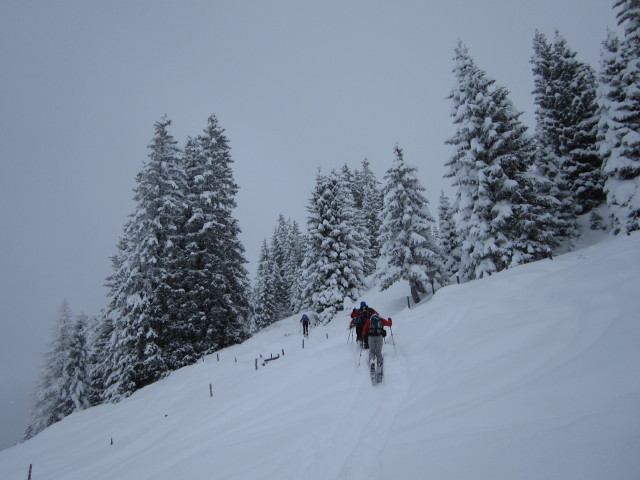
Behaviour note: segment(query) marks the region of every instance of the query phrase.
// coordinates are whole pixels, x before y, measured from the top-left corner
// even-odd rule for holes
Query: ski
[[[370,365],[370,374],[372,385],[375,385],[382,382],[383,378],[383,369],[381,365],[379,365],[376,370],[376,364],[377,363],[373,362]]]

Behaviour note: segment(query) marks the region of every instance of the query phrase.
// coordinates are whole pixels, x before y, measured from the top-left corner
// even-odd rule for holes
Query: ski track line
[[[306,467],[304,478],[312,479],[321,478],[325,480],[369,480],[380,478],[380,464],[383,460],[386,439],[395,419],[396,413],[406,397],[409,385],[405,358],[390,350],[393,346],[389,342],[383,350],[385,354],[385,377],[382,383],[375,386],[371,384],[368,368],[368,351],[363,352],[360,367],[355,366],[352,376],[354,387],[350,392],[349,397],[344,399],[345,408],[341,413],[340,417],[326,438],[319,443],[323,450],[317,451],[312,463]],[[346,356],[348,360],[354,352],[350,351]]]

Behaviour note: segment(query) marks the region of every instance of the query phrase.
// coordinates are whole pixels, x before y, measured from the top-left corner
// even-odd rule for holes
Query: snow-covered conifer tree
[[[274,263],[275,273],[273,289],[275,288],[277,305],[276,320],[293,314],[292,305],[293,285],[300,266],[302,262],[302,257],[300,241],[300,234],[297,224],[289,219],[285,219],[284,215],[279,215],[276,227],[274,229],[270,244],[270,254]]]
[[[106,380],[109,376],[108,365],[109,367],[108,357],[109,351],[108,346],[113,333],[113,321],[102,311],[100,315],[91,322],[89,324],[87,339],[89,346],[89,366],[90,396],[89,401],[91,405],[96,405],[100,404],[104,401],[103,396]]]
[[[352,224],[353,214],[349,209],[348,193],[344,191],[344,183],[337,172],[333,171],[328,175],[322,175],[319,171],[316,180],[316,184],[307,209],[309,213],[307,223],[309,238],[302,269],[304,284],[302,295],[304,302],[301,306],[311,308],[319,313],[323,322],[330,320],[336,312],[342,310],[344,298],[357,299],[363,286],[362,251],[358,246],[357,232]]]
[[[640,229],[640,25],[640,6],[636,0],[618,0],[613,4],[617,12],[618,23],[623,27],[624,37],[621,42],[612,32],[604,43],[601,57],[600,82],[598,99],[600,118],[598,136],[600,151],[604,158],[603,168],[607,201],[612,211],[615,234],[621,231],[628,233]]]
[[[576,53],[570,50],[565,39],[557,32],[553,44],[548,43],[544,34],[536,32],[534,39],[534,52],[532,59],[535,88],[533,93],[536,105],[536,137],[538,144],[537,170],[549,180],[545,185],[551,189],[549,193],[557,199],[557,217],[564,222],[558,234],[568,240],[578,235],[576,216],[587,213],[602,203],[604,199],[601,169],[602,160],[595,143],[597,127],[596,80],[592,68],[576,59]]]
[[[269,248],[264,238],[257,268],[255,284],[253,290],[251,333],[254,333],[264,328],[277,320],[281,306],[278,297],[277,285],[278,275],[276,265]]]
[[[458,268],[460,261],[460,246],[456,231],[454,214],[455,210],[450,204],[449,198],[441,191],[439,202],[438,214],[439,236],[439,245],[444,258],[444,264],[443,268],[446,279],[449,279],[458,272]]]
[[[35,399],[28,428],[25,434],[25,438],[30,438],[49,426],[74,412],[88,407],[90,398],[88,368],[88,347],[86,339],[86,316],[80,315],[74,320],[69,304],[65,299],[61,306],[54,326],[52,338],[47,352],[44,357],[44,364],[40,379],[35,391]]]
[[[364,272],[366,276],[374,274],[377,261],[380,256],[380,245],[378,239],[380,233],[381,223],[381,213],[383,205],[383,195],[380,184],[370,167],[370,162],[365,158],[362,162],[362,169],[355,172],[354,192],[355,206],[364,225],[364,234],[368,240],[368,245],[364,252]]]
[[[109,303],[106,313],[113,325],[113,334],[108,346],[105,386],[103,397],[107,400],[116,400],[129,395],[134,391],[163,377],[170,369],[171,355],[165,350],[169,343],[170,326],[178,304],[180,292],[175,287],[176,280],[172,275],[175,269],[175,261],[180,255],[178,235],[184,214],[184,172],[181,168],[178,144],[166,128],[172,123],[165,117],[156,123],[154,139],[150,145],[148,160],[136,177],[135,196],[136,208],[125,228],[123,236],[118,244],[119,251],[112,259],[114,273],[109,279]]]
[[[205,322],[206,328],[203,354],[237,343],[247,338],[250,312],[248,297],[249,284],[244,248],[239,239],[240,229],[237,219],[232,215],[236,205],[235,197],[239,188],[233,177],[231,156],[228,141],[216,118],[213,114],[208,120],[207,126],[197,140],[201,155],[197,155],[198,163],[189,163],[188,174],[189,179],[188,204],[193,211],[188,223],[187,243],[192,244],[199,255],[199,268],[204,277],[207,298],[201,301],[202,311],[206,316]]]
[[[353,172],[345,163],[341,169],[339,178],[342,183],[341,190],[345,195],[343,202],[345,212],[350,212],[351,216],[350,222],[353,228],[353,236],[356,241],[357,246],[362,252],[363,271],[366,276],[366,272],[371,266],[371,261],[368,257],[371,246],[371,236],[367,229],[367,220],[362,209],[357,206],[358,190],[356,187],[360,174],[357,170]]]
[[[90,373],[88,333],[88,325],[89,319],[86,314],[81,313],[76,318],[72,326],[70,342],[64,369],[65,378],[68,383],[68,393],[67,404],[70,412],[82,410],[90,406],[92,397]]]
[[[456,50],[454,73],[458,82],[449,98],[453,100],[452,114],[457,132],[447,143],[456,148],[449,162],[448,177],[453,178],[453,184],[457,189],[456,203],[458,210],[456,230],[461,243],[461,271],[465,278],[481,278],[494,272],[548,255],[553,239],[552,216],[544,211],[544,202],[537,198],[535,177],[527,172],[534,158],[534,146],[519,118],[521,113],[516,111],[508,97],[508,90],[499,86],[476,66],[464,45],[459,43]]]
[[[384,202],[379,240],[381,247],[381,255],[378,261],[376,276],[380,282],[380,289],[385,290],[398,281],[403,280],[408,281],[412,297],[416,303],[420,301],[420,293],[426,292],[428,283],[438,280],[443,272],[442,257],[430,231],[434,221],[428,207],[428,201],[423,193],[425,189],[416,177],[417,169],[405,163],[402,150],[396,145],[394,162],[384,177],[385,181],[383,186]]]
[[[304,236],[300,233],[300,228],[296,221],[290,220],[289,223],[287,247],[289,252],[285,267],[286,277],[290,290],[290,313],[296,313],[300,311],[295,308],[296,303],[298,278],[301,278],[301,269],[304,258]]]

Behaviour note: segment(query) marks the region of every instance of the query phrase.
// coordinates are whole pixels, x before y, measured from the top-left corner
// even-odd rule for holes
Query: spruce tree
[[[281,305],[278,298],[277,287],[277,267],[265,239],[264,238],[257,268],[255,285],[253,289],[253,300],[252,305],[253,311],[251,325],[252,334],[268,326],[278,319]]]
[[[87,315],[81,313],[76,318],[72,326],[71,333],[70,343],[64,368],[65,377],[68,384],[68,390],[67,407],[69,412],[79,411],[89,407],[93,396],[91,383],[89,358],[90,354],[88,337],[89,319]]]
[[[615,233],[622,231],[628,233],[640,229],[640,26],[640,6],[636,0],[617,0],[614,4],[619,25],[623,28],[624,36],[620,42],[612,33],[604,43],[601,61],[599,102],[600,111],[599,138],[600,150],[604,156],[605,189],[608,203],[612,211]]]
[[[557,216],[565,223],[558,233],[569,240],[578,235],[576,217],[589,212],[601,204],[604,198],[601,169],[602,161],[596,144],[597,126],[596,81],[592,68],[576,59],[576,53],[569,48],[565,39],[557,32],[553,43],[549,43],[543,34],[536,32],[534,39],[534,54],[532,58],[535,88],[533,93],[536,105],[536,131],[538,146],[538,169],[549,181],[546,185],[557,201]]]
[[[460,245],[456,232],[454,215],[455,210],[450,204],[449,198],[441,191],[439,202],[438,214],[439,236],[439,246],[444,259],[443,271],[446,278],[449,280],[458,273],[460,258]]]
[[[105,311],[102,311],[100,315],[91,323],[88,330],[89,356],[89,368],[90,396],[89,401],[91,405],[96,405],[100,404],[105,400],[103,397],[106,380],[109,376],[108,367],[109,342],[113,334],[113,323],[111,319],[106,316]]]
[[[66,363],[66,353],[69,349],[72,327],[72,312],[66,299],[61,305],[53,328],[52,337],[49,348],[44,357],[43,369],[34,393],[34,398],[29,425],[25,434],[26,439],[35,435],[50,425],[64,418],[67,414],[65,406],[67,397],[64,390],[64,367]]]
[[[272,279],[273,284],[271,288],[274,290],[277,307],[275,314],[275,319],[280,319],[288,316],[292,314],[291,306],[292,284],[294,272],[292,272],[291,256],[293,247],[293,238],[291,235],[291,222],[287,220],[280,214],[271,238],[270,247],[270,255],[274,265],[274,275]]]
[[[228,141],[215,116],[211,115],[204,131],[197,139],[201,154],[199,163],[190,165],[188,203],[197,213],[190,225],[188,242],[193,242],[202,253],[203,268],[208,283],[206,287],[208,298],[201,301],[207,306],[201,310],[206,314],[206,341],[210,344],[202,346],[204,354],[240,342],[247,338],[250,311],[247,293],[249,289],[249,283],[244,248],[239,239],[240,229],[237,219],[232,215],[236,205],[235,198],[239,188],[233,177],[230,149]]]
[[[378,239],[380,234],[381,224],[381,213],[383,205],[383,195],[380,184],[370,167],[370,162],[365,158],[362,162],[362,169],[355,172],[355,207],[358,212],[364,226],[364,234],[368,240],[368,244],[364,252],[364,272],[366,276],[374,274],[377,261],[380,256],[380,245]]]
[[[344,300],[348,298],[353,300],[359,297],[363,284],[362,258],[363,252],[358,246],[357,232],[351,222],[353,214],[349,209],[348,193],[344,189],[344,183],[337,172],[333,171],[327,175],[323,175],[319,172],[316,178],[316,183],[307,210],[309,214],[307,223],[309,235],[308,246],[302,266],[302,276],[305,282],[301,296],[304,300],[301,306],[311,308],[320,314],[321,321],[327,322],[339,311],[343,309]]]
[[[356,170],[353,173],[345,163],[340,172],[339,178],[342,183],[341,189],[345,194],[343,201],[345,211],[350,212],[351,218],[349,221],[354,230],[353,235],[356,242],[356,246],[363,252],[362,261],[363,274],[367,276],[367,272],[371,271],[372,261],[370,258],[371,240],[372,236],[368,230],[367,225],[367,220],[362,207],[358,207],[358,195],[356,186],[359,182],[360,172]],[[364,201],[364,195],[360,200]],[[363,188],[360,192],[364,193]]]
[[[184,215],[184,196],[185,180],[180,161],[180,154],[177,143],[167,129],[171,122],[165,117],[155,124],[155,135],[149,147],[148,160],[136,177],[135,196],[136,208],[124,230],[124,234],[118,245],[119,251],[112,259],[114,273],[109,279],[109,303],[106,314],[113,325],[113,335],[108,347],[104,399],[117,400],[165,376],[176,361],[171,349],[175,347],[172,328],[182,292],[176,286],[175,263],[181,255],[179,241],[181,222]]]
[[[508,97],[508,90],[499,86],[476,66],[464,45],[460,42],[456,48],[455,69],[457,84],[449,98],[453,101],[452,113],[457,132],[447,143],[456,148],[448,164],[449,170],[446,176],[452,178],[456,190],[458,214],[456,230],[461,242],[461,271],[466,278],[480,278],[508,267],[547,256],[553,242],[553,216],[544,211],[546,205],[538,196],[535,177],[528,172],[534,157],[534,146],[519,118],[521,113],[516,111]]]
[[[49,348],[44,357],[44,364],[40,379],[35,391],[35,398],[29,423],[25,435],[25,439],[30,438],[50,425],[59,421],[74,412],[87,408],[90,404],[91,394],[88,367],[88,345],[86,337],[87,320],[85,315],[81,315],[74,319],[68,302],[65,300],[62,304],[55,322]]]
[[[380,289],[385,290],[400,280],[407,281],[415,303],[420,302],[420,294],[427,292],[427,285],[438,280],[443,270],[442,257],[430,231],[435,222],[430,213],[427,200],[423,193],[425,189],[417,178],[417,169],[405,163],[402,150],[396,145],[394,150],[395,156],[392,166],[384,176],[385,182],[383,186],[384,202],[382,213],[382,225],[380,231],[379,242],[381,246],[381,255],[378,261],[376,276],[380,283]]]
[[[287,244],[289,253],[286,261],[285,268],[287,281],[290,291],[290,313],[296,313],[300,310],[295,309],[297,292],[299,278],[302,282],[301,269],[304,257],[304,237],[301,233],[297,222],[289,219],[288,238]]]

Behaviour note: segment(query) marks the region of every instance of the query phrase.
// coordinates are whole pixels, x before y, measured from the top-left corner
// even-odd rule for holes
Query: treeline
[[[635,0],[615,0],[614,5],[623,37],[610,33],[604,42],[598,71],[576,58],[576,54],[557,31],[552,41],[538,31],[534,37],[532,58],[536,127],[532,136],[509,98],[509,93],[476,64],[463,42],[456,45],[454,64],[455,86],[450,95],[455,133],[447,142],[454,151],[445,166],[455,192],[453,200],[440,193],[437,219],[433,217],[416,168],[406,163],[401,147],[396,145],[387,173],[378,181],[365,158],[360,168],[318,172],[308,203],[306,232],[281,214],[269,240],[264,239],[253,287],[249,285],[238,225],[232,214],[238,188],[233,179],[228,142],[214,115],[201,135],[188,139],[182,150],[167,130],[169,120],[158,121],[148,160],[137,177],[136,208],[125,226],[109,280],[109,306],[92,322],[82,315],[74,320],[67,305],[61,309],[39,388],[28,437],[74,411],[106,401],[116,401],[211,352],[240,341],[277,320],[300,311],[315,311],[325,323],[373,282],[383,289],[405,280],[416,303],[434,288],[456,281],[482,278],[510,267],[542,259],[571,244],[580,234],[579,217],[589,216],[591,228],[630,233],[640,228],[640,10]]]

